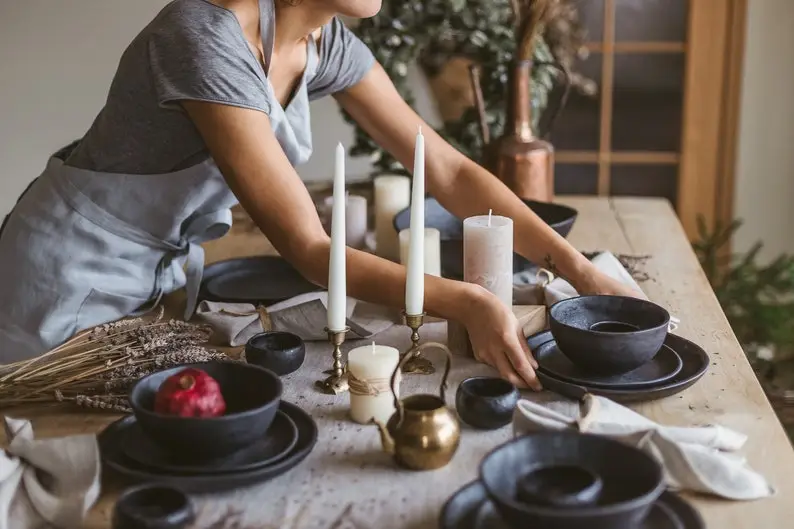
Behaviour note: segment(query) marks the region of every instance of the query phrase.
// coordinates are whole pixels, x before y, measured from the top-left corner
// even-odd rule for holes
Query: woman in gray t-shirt
[[[187,317],[193,312],[203,264],[201,242],[224,235],[231,223],[229,208],[239,201],[279,252],[313,282],[324,285],[328,279],[329,241],[308,193],[293,167],[308,160],[312,147],[309,101],[330,94],[368,133],[407,167],[411,167],[416,130],[425,123],[403,100],[369,51],[336,16],[371,17],[381,8],[378,0],[174,0],[138,35],[123,54],[105,105],[85,137],[51,158],[44,173],[27,190],[5,222],[0,243],[0,361],[7,362],[40,354],[78,331],[135,313],[141,307],[157,303],[163,294],[187,286]],[[630,293],[598,270],[534,214],[495,177],[462,155],[426,126],[427,190],[455,215],[465,217],[491,210],[514,219],[516,251],[535,262],[550,262],[582,293]],[[427,276],[425,297],[427,311],[465,324],[479,359],[496,367],[502,375],[519,386],[538,387],[531,359],[514,314],[486,290],[470,284]],[[349,296],[398,308],[404,303],[405,268],[367,253],[347,250]]]

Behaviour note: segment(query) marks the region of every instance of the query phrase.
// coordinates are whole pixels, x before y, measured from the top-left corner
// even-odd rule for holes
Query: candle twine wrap
[[[351,395],[364,396],[377,396],[383,393],[390,393],[391,391],[389,378],[377,378],[362,380],[355,377],[352,372],[348,371],[348,382]]]

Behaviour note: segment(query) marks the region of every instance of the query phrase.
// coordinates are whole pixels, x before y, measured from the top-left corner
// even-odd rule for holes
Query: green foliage
[[[516,48],[516,42],[510,0],[412,0],[404,2],[394,1],[385,2],[379,14],[372,18],[364,20],[353,30],[368,45],[391,78],[400,94],[413,106],[415,99],[406,78],[409,65],[418,63],[427,74],[433,76],[451,57],[460,56],[468,58],[480,65],[482,87],[487,119],[492,138],[501,135],[505,120],[505,98],[508,70]],[[466,155],[476,160],[480,158],[481,144],[475,111],[471,109],[459,120],[444,124],[438,132]],[[377,173],[409,174],[400,164],[374,142],[348,115],[343,113],[347,121],[355,126],[355,142],[350,151],[352,155],[371,157]],[[552,67],[541,65],[534,68],[532,75],[532,114],[537,128],[537,119],[546,107],[549,94],[555,83],[557,71]],[[539,37],[534,59],[538,64],[556,62],[544,40]]]

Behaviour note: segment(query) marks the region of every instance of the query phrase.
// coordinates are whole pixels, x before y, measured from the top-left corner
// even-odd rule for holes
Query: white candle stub
[[[441,263],[440,234],[439,230],[432,228],[425,228],[424,233],[424,274],[439,277],[441,276]],[[410,229],[404,229],[399,232],[400,252],[400,263],[407,267],[410,236]]]
[[[391,377],[397,366],[399,359],[399,351],[392,347],[373,344],[359,347],[349,351],[347,365],[350,388],[350,416],[356,423],[367,424],[372,418],[385,424],[395,411],[394,398],[389,387]],[[396,387],[399,396],[399,386],[402,374],[398,373]]]
[[[404,176],[389,175],[376,177],[373,184],[374,190],[375,225],[376,252],[379,256],[396,261],[399,257],[399,250],[397,234],[393,224],[394,218],[398,213],[409,206],[411,198],[411,182],[409,178]]]
[[[494,294],[508,307],[512,307],[513,295],[513,221],[509,218],[490,214],[466,218],[463,223],[464,255],[464,281],[471,283],[478,284]]]

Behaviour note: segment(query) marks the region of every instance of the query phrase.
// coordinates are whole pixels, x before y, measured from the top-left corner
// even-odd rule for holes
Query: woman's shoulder
[[[320,55],[318,69],[316,74],[309,84],[310,95],[312,99],[342,91],[358,83],[371,68],[375,61],[373,54],[369,49],[343,22],[339,17],[335,17],[322,28],[319,46]]]
[[[219,45],[223,48],[236,47],[245,49],[245,44],[242,38],[240,25],[233,12],[228,9],[215,4],[207,0],[173,0],[166,5],[141,34],[144,39],[149,40],[167,39],[194,46],[209,47]]]

